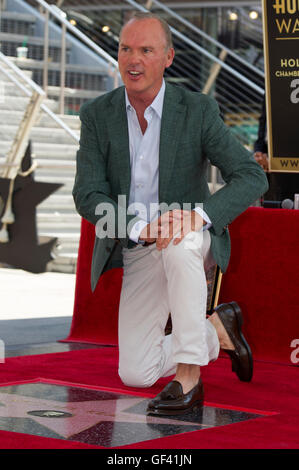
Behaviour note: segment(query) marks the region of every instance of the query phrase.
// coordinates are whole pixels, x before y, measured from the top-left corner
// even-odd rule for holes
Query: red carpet
[[[131,445],[125,448],[156,449],[286,449],[299,448],[298,424],[299,420],[298,400],[299,378],[297,367],[260,362],[255,363],[254,380],[249,384],[240,382],[230,370],[230,360],[221,358],[218,361],[202,369],[205,391],[206,405],[215,404],[246,409],[260,410],[277,414],[226,426],[177,435]],[[118,352],[116,348],[101,348],[35,356],[29,356],[7,359],[6,363],[1,365],[0,376],[1,384],[15,383],[16,381],[33,380],[40,378],[66,383],[106,388],[113,391],[134,392],[134,389],[129,389],[122,385],[117,373]],[[0,448],[29,449],[88,448],[97,447],[74,442],[0,431]],[[150,389],[135,389],[136,393],[145,396],[153,396],[164,386],[168,379],[162,379]]]

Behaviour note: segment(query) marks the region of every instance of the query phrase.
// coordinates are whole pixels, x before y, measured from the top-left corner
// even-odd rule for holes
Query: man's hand
[[[269,162],[268,155],[265,153],[259,152],[255,152],[254,155],[254,157],[257,163],[259,163],[262,168],[267,172],[269,169]]]
[[[173,210],[165,213],[155,221],[147,225],[142,231],[140,235],[140,240],[142,240],[151,243],[156,241],[156,246],[158,250],[166,249],[172,239],[174,239],[174,246],[181,242],[184,237],[191,231],[200,231],[206,222],[203,219],[196,211],[178,210]]]
[[[160,218],[159,218],[145,226],[141,232],[139,238],[140,241],[144,241],[148,243],[154,243],[158,237],[160,232]]]
[[[161,217],[161,229],[160,234],[156,242],[157,248],[159,250],[166,249],[172,239],[174,239],[173,244],[175,245],[179,244],[188,233],[192,231],[200,231],[205,223],[202,217],[194,210],[190,211],[186,210],[176,210],[165,213]]]

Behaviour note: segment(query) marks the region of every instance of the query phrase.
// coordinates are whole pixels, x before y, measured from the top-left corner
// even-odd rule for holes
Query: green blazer
[[[197,203],[203,203],[203,208],[212,221],[211,236],[211,248],[215,261],[224,273],[228,265],[230,254],[230,243],[228,225],[268,189],[267,177],[251,155],[239,142],[225,125],[219,114],[219,109],[216,101],[205,95],[172,85],[166,85],[161,127],[159,163],[159,202],[168,204],[177,203],[183,208],[183,203],[190,203],[193,209]],[[128,128],[125,104],[125,88],[121,87],[82,105],[80,110],[81,128],[80,146],[77,155],[77,169],[73,193],[76,208],[80,215],[95,225],[109,219],[115,226],[115,233],[105,238],[95,237],[91,274],[91,286],[94,291],[101,273],[113,267],[122,267],[122,248],[135,246],[126,233],[120,233],[119,222],[125,214],[127,224],[138,220],[136,216],[126,214],[126,208],[122,208],[122,216],[118,206],[118,195],[126,196],[126,205],[128,205],[130,186],[130,162]],[[208,160],[219,169],[226,184],[218,191],[211,195],[207,180],[207,168]],[[96,206],[101,203],[109,203],[114,210],[112,215],[107,218],[107,213],[97,214]]]

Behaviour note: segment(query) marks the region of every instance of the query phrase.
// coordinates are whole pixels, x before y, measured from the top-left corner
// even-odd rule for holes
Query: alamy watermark
[[[96,224],[96,236],[99,238],[125,238],[131,235],[133,228],[137,228],[141,222],[142,229],[146,224],[151,224],[148,228],[147,237],[153,238],[157,238],[158,228],[163,228],[163,237],[167,238],[172,235],[173,223],[175,218],[175,226],[176,234],[183,233],[187,234],[193,230],[191,217],[185,217],[190,213],[194,207],[203,211],[202,203],[191,204],[187,203],[180,204],[176,202],[170,204],[164,203],[151,203],[148,205],[141,203],[136,203],[126,206],[126,195],[119,195],[117,203],[104,202],[97,205],[95,212],[100,218]],[[130,217],[128,222],[128,215]]]
[[[0,339],[0,364],[5,362],[5,345],[4,341]]]
[[[295,348],[292,352],[290,356],[290,359],[293,364],[298,364],[299,362],[299,339],[293,339],[291,342],[290,346],[291,348]]]

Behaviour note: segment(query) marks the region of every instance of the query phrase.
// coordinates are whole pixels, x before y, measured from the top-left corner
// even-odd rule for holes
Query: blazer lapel
[[[185,117],[187,106],[181,103],[181,93],[173,86],[166,84],[161,126],[160,143],[159,166],[159,202],[165,202],[169,199],[171,188],[169,188],[169,180],[171,176],[172,170],[174,164],[177,146],[180,139]]]
[[[118,93],[114,95],[111,101],[111,109],[107,110],[107,118],[108,132],[111,133],[111,141],[116,150],[117,156],[117,166],[116,170],[119,176],[121,192],[121,194],[126,195],[126,200],[127,206],[129,201],[130,183],[131,177],[130,160],[129,141],[127,117],[125,102],[125,95],[124,88],[120,88]]]

